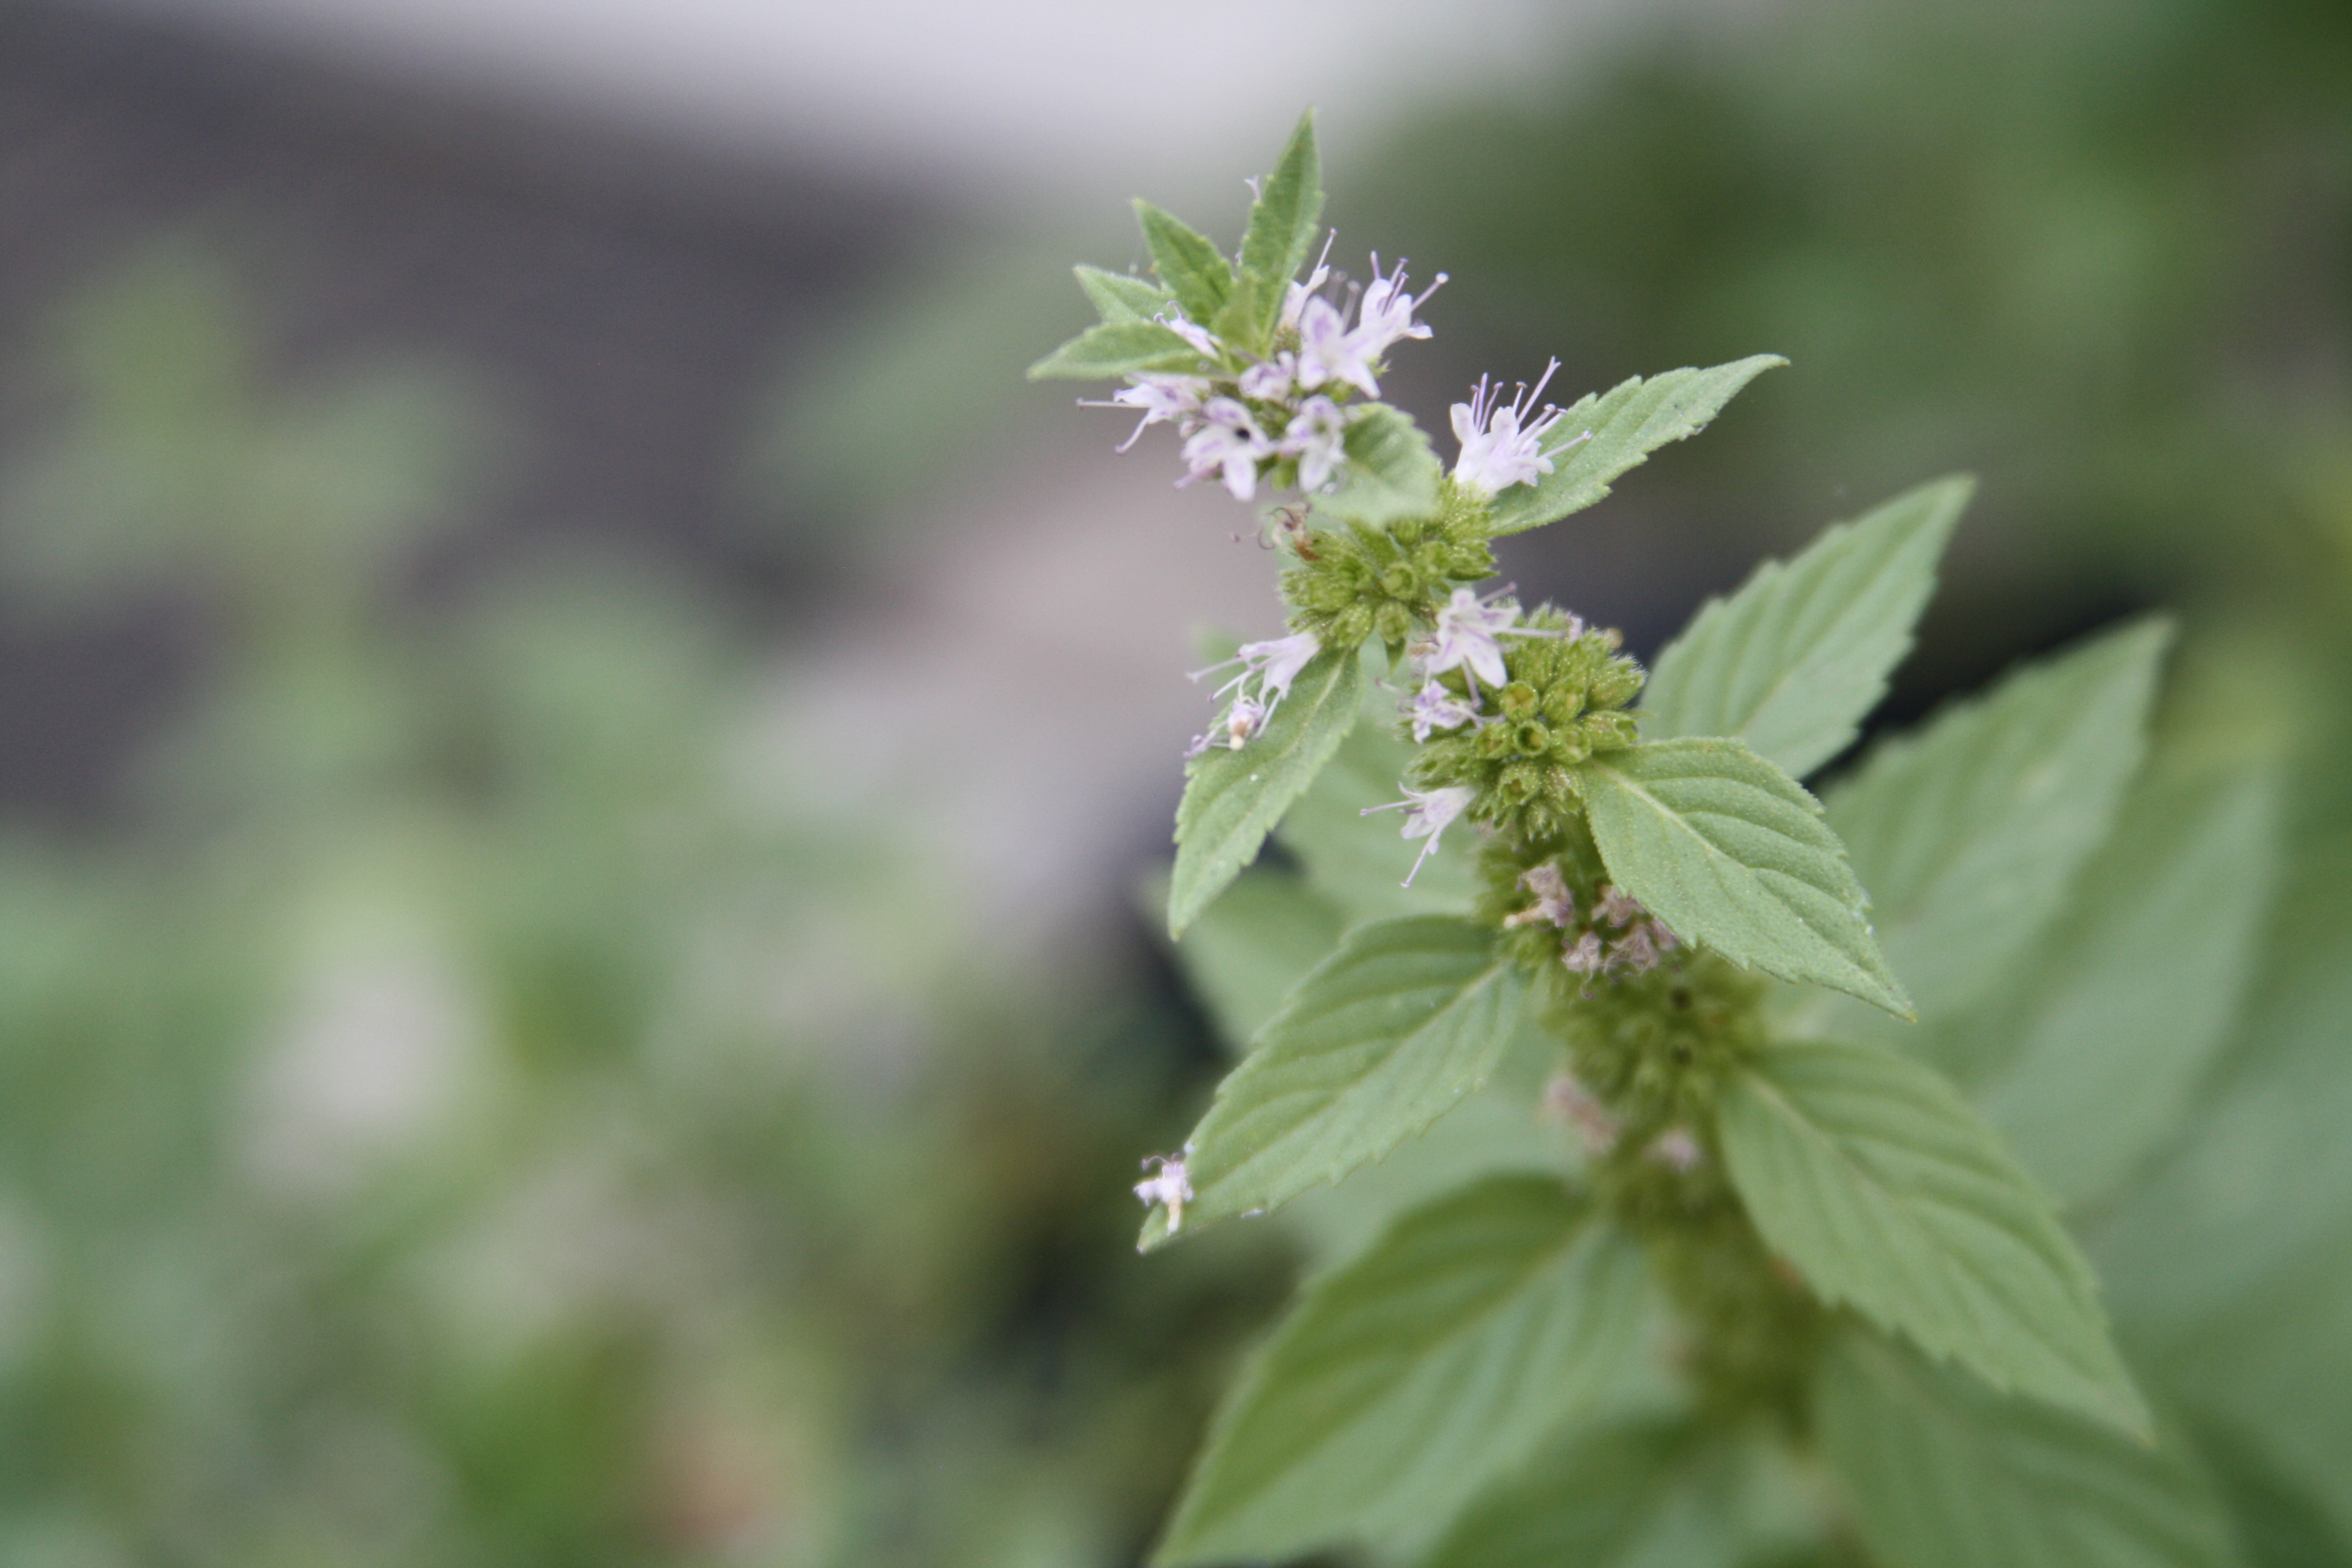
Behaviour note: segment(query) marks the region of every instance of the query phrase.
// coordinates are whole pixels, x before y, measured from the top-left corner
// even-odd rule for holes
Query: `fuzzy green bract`
[[[1605,394],[1590,395],[1569,407],[1554,432],[1555,437],[1572,437],[1589,429],[1592,435],[1556,458],[1554,470],[1531,486],[1514,486],[1496,500],[1490,530],[1496,535],[1515,533],[1557,521],[1593,504],[1610,494],[1610,482],[1644,461],[1656,447],[1696,435],[1755,375],[1788,362],[1778,355],[1763,354],[1706,369],[1684,368],[1644,379],[1632,378]]]

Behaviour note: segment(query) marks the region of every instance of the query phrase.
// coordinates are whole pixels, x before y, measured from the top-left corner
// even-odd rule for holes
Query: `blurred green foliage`
[[[1135,1151],[1163,1141],[1189,1026],[1107,963],[1074,963],[1051,1001],[971,950],[951,888],[895,849],[880,823],[797,797],[763,758],[782,748],[762,642],[721,590],[651,560],[568,553],[517,563],[438,598],[403,586],[419,551],[463,512],[465,481],[495,463],[474,393],[415,368],[370,365],[280,390],[227,271],[198,251],[170,246],[91,287],[61,324],[63,419],[10,470],[5,563],[15,608],[114,616],[168,603],[202,627],[188,697],[137,750],[128,805],[80,829],[21,820],[0,829],[0,1561],[32,1568],[141,1564],[1095,1563],[1132,1552],[1162,1506],[1231,1332],[1280,1283],[1279,1248],[1246,1246],[1150,1278],[1127,1268]]]

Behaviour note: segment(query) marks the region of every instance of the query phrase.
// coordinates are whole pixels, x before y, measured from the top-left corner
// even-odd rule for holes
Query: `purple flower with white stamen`
[[[1199,414],[1210,385],[1206,378],[1171,374],[1137,374],[1131,378],[1135,384],[1113,394],[1108,405],[1089,404],[1094,406],[1116,405],[1141,410],[1143,416],[1130,435],[1117,449],[1123,453],[1132,447],[1146,427],[1159,422],[1186,422]]]
[[[1331,399],[1319,395],[1307,398],[1286,427],[1277,451],[1298,461],[1298,487],[1310,494],[1322,489],[1344,464],[1345,415]]]
[[[1202,426],[1186,439],[1181,452],[1190,472],[1178,485],[1188,484],[1204,475],[1221,471],[1224,486],[1236,500],[1250,500],[1255,492],[1258,461],[1273,454],[1274,447],[1258,428],[1245,405],[1231,398],[1211,397],[1201,410]]]
[[[1433,731],[1453,730],[1477,720],[1479,716],[1476,705],[1456,695],[1439,682],[1430,679],[1414,696],[1408,709],[1413,736],[1416,743],[1425,743]]]
[[[1554,471],[1553,457],[1591,436],[1589,430],[1547,451],[1542,440],[1566,415],[1555,405],[1544,405],[1540,414],[1530,419],[1537,399],[1559,364],[1555,357],[1533,388],[1521,382],[1517,396],[1508,404],[1500,403],[1500,385],[1483,375],[1468,403],[1451,405],[1452,425],[1462,449],[1452,475],[1457,482],[1490,496],[1516,484],[1528,483]]]

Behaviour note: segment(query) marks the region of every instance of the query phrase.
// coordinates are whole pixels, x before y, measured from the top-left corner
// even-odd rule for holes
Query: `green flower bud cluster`
[[[1414,782],[1423,788],[1469,786],[1476,796],[1465,814],[1522,844],[1542,843],[1559,838],[1582,822],[1581,786],[1575,770],[1595,753],[1631,746],[1638,738],[1633,716],[1623,708],[1640,691],[1645,674],[1638,662],[1617,652],[1622,641],[1616,631],[1584,630],[1566,613],[1547,606],[1527,617],[1526,628],[1550,636],[1513,637],[1506,654],[1508,685],[1476,691],[1478,721],[1432,737],[1420,748],[1413,765]],[[1434,679],[1465,700],[1472,695],[1467,676],[1459,668]]]
[[[1314,531],[1291,543],[1297,563],[1285,572],[1281,584],[1294,630],[1313,632],[1324,647],[1357,647],[1375,634],[1392,650],[1401,649],[1422,629],[1428,626],[1454,587],[1486,580],[1496,569],[1486,531],[1490,510],[1484,499],[1448,481],[1441,487],[1439,510],[1430,518],[1402,520],[1382,530],[1350,521],[1341,529]]]
[[[1741,1056],[1762,1046],[1764,1039],[1759,1007],[1763,983],[1717,957],[1684,948],[1647,972],[1625,975],[1612,984],[1587,987],[1556,963],[1546,1020],[1567,1040],[1576,1077],[1618,1122],[1626,1143],[1642,1146],[1674,1126],[1701,1124]]]

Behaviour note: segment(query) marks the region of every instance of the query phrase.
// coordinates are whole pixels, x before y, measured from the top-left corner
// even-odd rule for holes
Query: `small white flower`
[[[1322,289],[1330,277],[1330,268],[1327,264],[1329,250],[1337,231],[1328,232],[1324,248],[1305,283],[1294,281],[1288,285],[1280,321],[1282,330],[1298,331],[1306,302]]]
[[[1272,360],[1255,364],[1243,372],[1237,383],[1244,396],[1263,402],[1285,402],[1290,397],[1297,373],[1297,358],[1291,353],[1284,351]]]
[[[1344,463],[1345,415],[1330,398],[1319,395],[1307,397],[1285,430],[1278,452],[1298,459],[1298,487],[1310,494],[1322,489]]]
[[[1319,643],[1312,632],[1301,632],[1279,638],[1240,645],[1236,657],[1244,666],[1244,675],[1256,674],[1261,695],[1271,692],[1275,703],[1286,695],[1299,672],[1320,652]]]
[[[1450,786],[1425,792],[1404,788],[1405,800],[1364,809],[1360,815],[1412,806],[1400,835],[1406,839],[1423,837],[1428,839],[1402,885],[1408,888],[1429,855],[1438,849],[1441,833],[1475,800],[1476,792],[1469,786]]]
[[[1415,743],[1425,743],[1433,731],[1456,729],[1464,724],[1475,721],[1479,716],[1476,705],[1454,694],[1442,684],[1433,679],[1426,682],[1415,695],[1408,709]]]
[[[1372,258],[1373,280],[1366,286],[1359,309],[1359,323],[1354,335],[1359,350],[1368,361],[1380,359],[1395,342],[1406,338],[1424,340],[1433,334],[1430,327],[1414,320],[1414,311],[1449,279],[1443,272],[1418,298],[1403,292],[1406,277],[1402,258],[1393,272],[1382,278],[1376,254]]]
[[[1213,397],[1201,409],[1202,425],[1184,443],[1181,454],[1190,469],[1180,487],[1210,473],[1221,472],[1223,484],[1235,500],[1247,501],[1255,495],[1259,460],[1273,454],[1273,446],[1257,427],[1246,406],[1232,398]]]
[[[1312,390],[1329,383],[1345,383],[1370,396],[1380,395],[1373,366],[1377,355],[1367,356],[1358,340],[1348,331],[1341,311],[1319,295],[1306,301],[1299,324],[1301,345],[1297,357],[1297,380],[1301,388]]]
[[[1113,394],[1108,405],[1141,410],[1143,416],[1129,437],[1117,449],[1122,453],[1131,448],[1145,428],[1155,423],[1172,421],[1181,423],[1198,415],[1210,385],[1206,378],[1169,374],[1139,374],[1131,376],[1134,384]]]
[[[1541,923],[1564,928],[1577,924],[1574,900],[1556,863],[1547,862],[1523,874],[1517,882],[1538,900],[1533,906],[1506,918],[1503,924],[1508,928]]]
[[[1554,358],[1532,389],[1522,382],[1513,401],[1506,405],[1499,401],[1499,385],[1482,376],[1468,403],[1451,405],[1452,425],[1462,449],[1453,474],[1456,481],[1490,496],[1516,484],[1534,482],[1539,476],[1554,472],[1553,457],[1591,436],[1591,430],[1546,451],[1541,441],[1564,416],[1564,411],[1548,404],[1531,422],[1528,416],[1559,363]]]
[[[1210,736],[1197,737],[1185,755],[1192,758],[1218,743],[1237,751],[1261,730],[1305,666],[1321,650],[1314,634],[1303,632],[1283,637],[1241,645],[1234,658],[1191,673],[1194,681],[1237,663],[1244,668],[1220,688],[1215,694],[1236,693],[1219,728],[1225,732],[1222,742]]]
[[[1705,1153],[1695,1137],[1685,1129],[1673,1128],[1662,1133],[1644,1152],[1646,1158],[1679,1173],[1688,1173],[1703,1162]]]
[[[1563,942],[1562,963],[1570,972],[1591,975],[1601,973],[1606,963],[1600,937],[1594,931],[1587,931],[1572,943]]]
[[[1173,331],[1203,356],[1214,360],[1223,357],[1223,346],[1219,339],[1205,328],[1189,321],[1179,311],[1171,311],[1155,319]]]
[[[1432,675],[1464,667],[1493,687],[1501,687],[1509,679],[1498,637],[1515,628],[1520,611],[1516,604],[1495,595],[1483,600],[1469,588],[1456,588],[1435,616],[1435,634],[1423,658],[1423,668]]]
[[[1147,1170],[1155,1165],[1158,1169],[1134,1186],[1135,1193],[1147,1207],[1164,1205],[1169,1212],[1169,1233],[1172,1236],[1181,1229],[1183,1205],[1194,1196],[1189,1183],[1183,1159],[1181,1155],[1147,1157],[1143,1163]]]

